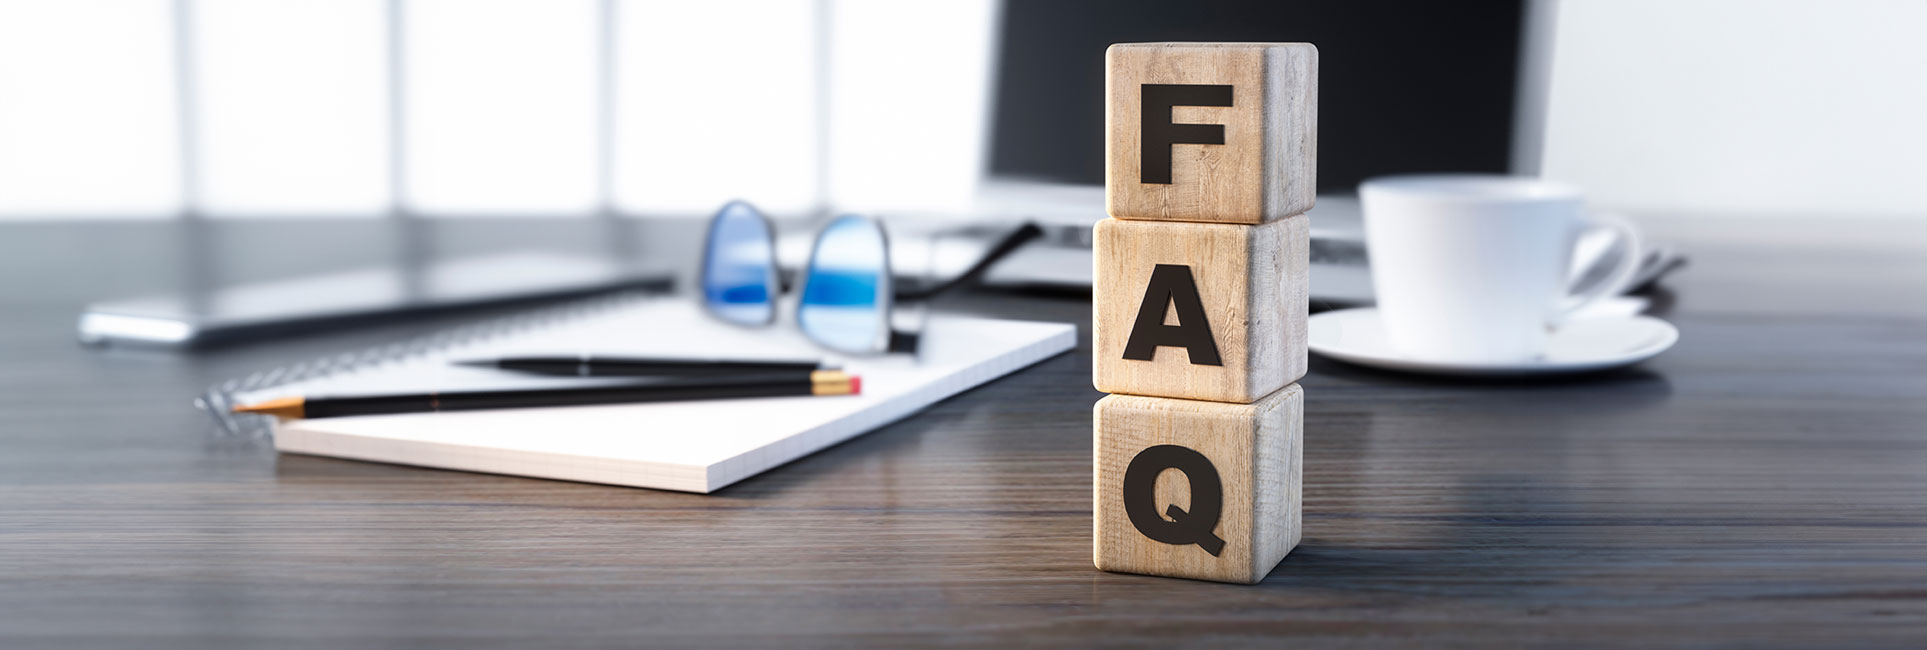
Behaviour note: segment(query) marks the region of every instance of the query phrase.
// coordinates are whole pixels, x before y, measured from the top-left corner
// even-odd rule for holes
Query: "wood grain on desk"
[[[706,496],[281,456],[260,442],[215,437],[187,401],[206,383],[234,374],[460,322],[456,316],[193,354],[82,350],[72,343],[72,320],[81,302],[172,281],[151,272],[179,256],[157,224],[0,225],[0,646],[15,647],[597,646],[1269,646],[1920,645],[1927,629],[1927,316],[1909,302],[1927,299],[1927,238],[1906,225],[1846,246],[1814,240],[1798,227],[1733,243],[1679,240],[1695,261],[1662,295],[1683,334],[1681,345],[1640,369],[1573,382],[1446,383],[1314,362],[1305,380],[1304,541],[1263,583],[1251,587],[1101,573],[1091,568],[1089,345],[842,445]],[[250,264],[318,264],[317,252],[293,251],[276,261],[247,244],[281,227],[315,235],[312,246],[365,243],[364,225],[234,225],[219,240]],[[951,310],[1089,322],[1083,298],[974,293],[946,301]],[[469,248],[519,227],[557,245],[579,244],[552,225],[486,223],[442,236]],[[686,234],[665,225],[640,233],[662,249]]]

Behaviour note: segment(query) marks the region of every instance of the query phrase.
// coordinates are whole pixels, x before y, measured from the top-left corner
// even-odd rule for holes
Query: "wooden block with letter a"
[[[1299,215],[1257,226],[1107,219],[1097,223],[1094,235],[1093,327],[1094,347],[1093,383],[1098,390],[1109,393],[1249,403],[1298,380],[1306,373],[1309,247],[1308,217]]]
[[[1301,540],[1302,390],[1295,383],[1248,405],[1123,395],[1106,396],[1094,408],[1094,564],[1101,570],[1249,584],[1262,580]]]
[[[1318,49],[1309,43],[1140,43],[1112,45],[1107,52],[1106,157],[1107,214],[1120,218],[1258,224],[1302,213],[1312,208],[1316,183]]]

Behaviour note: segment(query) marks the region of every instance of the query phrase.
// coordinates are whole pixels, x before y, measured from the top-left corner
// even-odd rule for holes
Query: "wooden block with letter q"
[[[1250,584],[1262,580],[1301,540],[1302,433],[1303,393],[1295,383],[1248,405],[1123,395],[1107,396],[1094,406],[1094,563],[1100,570]]]
[[[1116,218],[1259,224],[1302,213],[1312,208],[1316,183],[1318,49],[1309,43],[1136,43],[1112,45],[1107,52],[1106,161],[1107,214]]]
[[[1100,392],[1249,403],[1300,379],[1307,368],[1307,342],[1309,217],[1299,215],[1257,226],[1107,219],[1095,225],[1093,291],[1094,385]]]

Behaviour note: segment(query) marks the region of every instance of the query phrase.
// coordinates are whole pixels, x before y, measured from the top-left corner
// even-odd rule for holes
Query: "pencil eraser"
[[[851,393],[853,395],[861,395],[861,377],[852,375],[850,379]]]

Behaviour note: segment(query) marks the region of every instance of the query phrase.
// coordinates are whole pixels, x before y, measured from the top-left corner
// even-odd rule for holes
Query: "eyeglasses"
[[[919,328],[901,328],[895,324],[899,303],[925,300],[982,275],[993,263],[1043,232],[1028,224],[1007,235],[959,277],[921,290],[903,290],[892,278],[888,237],[881,223],[867,216],[845,215],[830,220],[817,232],[803,273],[802,290],[795,309],[796,323],[807,338],[833,351],[861,355],[917,351]],[[775,230],[771,221],[748,203],[734,200],[719,210],[708,226],[699,281],[702,301],[708,312],[721,320],[741,326],[764,327],[772,325],[778,320],[778,299],[786,289],[777,263]]]

